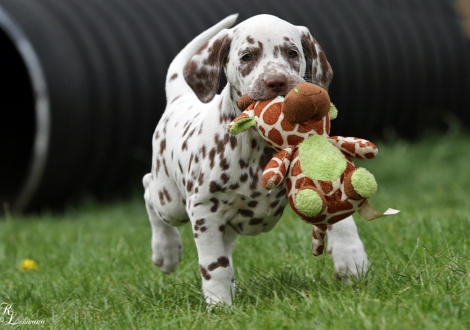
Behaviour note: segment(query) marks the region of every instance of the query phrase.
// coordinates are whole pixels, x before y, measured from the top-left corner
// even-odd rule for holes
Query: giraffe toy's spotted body
[[[294,123],[287,119],[284,113],[285,99],[279,96],[273,99],[253,102],[229,126],[229,130],[232,134],[236,134],[249,128],[255,126],[266,143],[278,151],[265,168],[262,178],[262,184],[268,190],[273,189],[281,184],[285,180],[289,204],[295,213],[306,222],[314,225],[312,236],[313,240],[312,252],[315,256],[323,253],[326,232],[327,226],[344,219],[360,209],[367,203],[367,199],[375,192],[376,183],[373,175],[363,168],[357,168],[350,158],[370,159],[376,156],[378,150],[372,142],[359,138],[336,136],[330,137],[330,114],[337,114],[328,108],[325,115],[318,118],[314,116],[302,122]],[[355,172],[361,179],[365,178],[375,189],[369,191],[362,189],[359,184],[354,182]]]

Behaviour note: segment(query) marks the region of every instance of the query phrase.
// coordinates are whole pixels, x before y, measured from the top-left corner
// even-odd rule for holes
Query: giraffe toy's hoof
[[[377,190],[377,183],[375,179],[374,175],[364,168],[358,168],[347,175],[344,182],[345,192],[348,197],[355,199],[365,199],[369,198],[374,195]]]
[[[294,201],[296,209],[302,214],[307,217],[314,217],[318,215],[324,211],[325,207],[325,203],[324,199],[320,193],[316,189],[312,187],[308,187],[301,190],[296,193],[295,197],[295,201]]]

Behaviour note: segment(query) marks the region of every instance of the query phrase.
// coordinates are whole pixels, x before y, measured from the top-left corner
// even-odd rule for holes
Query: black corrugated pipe
[[[232,13],[240,13],[239,21],[260,13],[273,14],[297,25],[306,25],[324,49],[336,74],[329,91],[341,114],[333,124],[333,133],[368,138],[382,135],[385,128],[390,128],[404,136],[413,137],[424,123],[444,113],[451,113],[465,123],[470,123],[470,55],[468,23],[463,17],[470,0],[301,0],[294,2],[271,0],[247,1],[204,0],[198,1],[172,0],[0,0],[0,202],[17,211],[54,205],[86,193],[104,196],[127,187],[130,162],[140,154],[146,155],[142,161],[148,168],[152,133],[165,106],[164,83],[167,66],[176,53],[197,34]],[[455,1],[461,4],[458,12]]]

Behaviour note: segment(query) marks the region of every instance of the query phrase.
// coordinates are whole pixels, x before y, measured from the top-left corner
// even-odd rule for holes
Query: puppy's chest
[[[209,200],[210,212],[217,212],[223,216],[225,222],[233,227],[241,235],[255,235],[272,229],[282,214],[286,201],[286,195],[284,187],[268,191],[262,187],[261,179],[264,168],[274,154],[274,150],[266,146],[262,140],[258,139],[256,135],[232,136],[227,133],[222,136],[216,135],[214,139],[215,144],[209,151],[202,149],[199,155],[202,160],[192,175],[202,179],[198,183],[199,187],[193,191],[195,200],[205,201]]]

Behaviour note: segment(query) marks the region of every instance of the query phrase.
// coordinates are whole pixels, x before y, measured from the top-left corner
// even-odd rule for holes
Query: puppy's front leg
[[[328,232],[328,246],[327,250],[332,256],[337,279],[348,280],[348,275],[351,274],[357,278],[360,278],[365,275],[368,269],[368,258],[363,244],[358,234],[356,225],[352,216],[351,216],[330,226]]]
[[[234,271],[230,262],[231,256],[226,252],[224,241],[224,233],[225,227],[215,215],[211,215],[204,218],[195,218],[191,220],[199,259],[199,265],[202,278],[202,287],[204,295],[208,304],[226,303],[231,306],[234,292]]]

